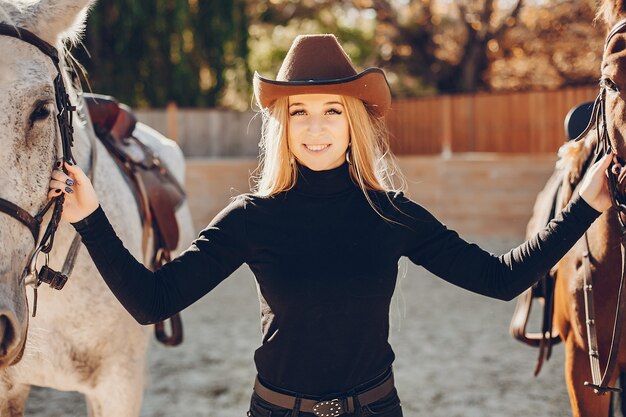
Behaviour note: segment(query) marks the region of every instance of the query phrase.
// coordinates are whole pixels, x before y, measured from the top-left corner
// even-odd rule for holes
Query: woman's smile
[[[328,149],[331,145],[330,144],[316,145],[312,145],[304,144],[303,146],[310,152],[318,154],[323,152]]]

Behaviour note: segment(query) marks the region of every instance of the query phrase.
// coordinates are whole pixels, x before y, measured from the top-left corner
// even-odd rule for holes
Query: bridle
[[[47,264],[47,259],[53,245],[55,235],[61,218],[64,199],[64,194],[61,195],[52,199],[34,216],[19,206],[5,199],[0,198],[0,211],[19,221],[29,229],[35,242],[35,248],[32,253],[20,279],[20,283],[31,284],[35,287],[35,299],[33,309],[33,317],[36,313],[36,289],[43,281],[56,289],[61,289],[68,277],[51,269]],[[57,49],[28,30],[4,23],[0,23],[0,35],[19,39],[34,46],[51,59],[57,71],[54,81],[55,99],[58,113],[57,122],[61,136],[63,161],[72,164],[76,164],[72,152],[72,148],[74,140],[73,117],[76,107],[72,105],[64,83],[59,57]],[[51,218],[40,241],[39,236],[43,222],[43,218],[52,207],[52,213]],[[37,259],[41,253],[46,254],[46,263],[37,274],[36,269]],[[72,248],[77,248],[79,244],[73,242]],[[69,257],[75,258],[72,249]]]
[[[608,184],[612,207],[616,211],[620,226],[620,233],[622,268],[618,297],[618,302],[615,314],[609,356],[603,373],[600,369],[599,352],[595,322],[595,313],[593,295],[593,288],[589,242],[586,232],[583,241],[584,247],[583,258],[584,280],[583,292],[584,296],[588,351],[592,378],[592,382],[585,382],[584,385],[593,388],[595,393],[602,395],[609,391],[620,392],[620,388],[611,387],[607,386],[616,368],[620,344],[622,325],[626,307],[626,225],[623,217],[626,213],[626,171],[611,144],[606,119],[606,96],[609,91],[618,91],[611,79],[602,78],[600,84],[600,91],[594,103],[591,120],[585,130],[574,141],[578,141],[584,138],[595,124],[597,135],[597,142],[593,159],[597,160],[606,154],[614,154],[612,165],[608,168]],[[626,32],[626,18],[613,26],[606,38],[604,46],[604,53],[606,53],[610,41],[616,34]]]

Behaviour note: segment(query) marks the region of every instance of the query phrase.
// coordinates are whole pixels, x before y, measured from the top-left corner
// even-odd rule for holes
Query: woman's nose
[[[315,117],[311,117],[309,120],[308,129],[310,133],[319,133],[323,130],[322,122],[319,118]]]

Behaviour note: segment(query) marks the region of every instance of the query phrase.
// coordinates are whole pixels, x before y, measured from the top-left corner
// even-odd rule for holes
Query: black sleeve
[[[101,207],[86,218],[74,224],[100,273],[113,293],[134,318],[141,324],[149,324],[164,320],[193,303],[215,287],[245,262],[248,252],[245,236],[245,198],[239,197],[223,210],[199,235],[183,253],[153,273],[133,257],[116,234]]]
[[[601,213],[592,208],[578,195],[541,231],[525,242],[503,255],[495,256],[485,251],[475,244],[471,244],[460,238],[456,232],[447,228],[422,207],[402,196],[398,200],[398,207],[410,218],[411,230],[405,255],[413,262],[423,266],[431,272],[453,284],[480,294],[505,300],[511,300],[533,284],[563,257]]]

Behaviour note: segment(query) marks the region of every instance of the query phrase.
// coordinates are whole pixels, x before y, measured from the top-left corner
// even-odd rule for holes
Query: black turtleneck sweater
[[[238,196],[203,230],[186,251],[157,271],[151,272],[133,258],[116,235],[101,208],[75,225],[101,274],[115,295],[139,323],[147,324],[162,320],[192,304],[216,286],[244,263],[249,265],[258,282],[263,339],[254,356],[260,378],[275,387],[310,395],[326,395],[345,391],[377,376],[391,365],[395,355],[388,343],[390,302],[396,281],[399,257],[404,256],[451,283],[486,296],[510,300],[531,285],[566,253],[599,214],[578,196],[545,230],[506,254],[497,257],[461,239],[456,232],[449,230],[426,210],[400,193],[369,192],[378,213],[370,206],[363,193],[351,180],[347,163],[335,169],[317,172],[301,166],[296,186],[291,190],[269,198],[247,194]]]

